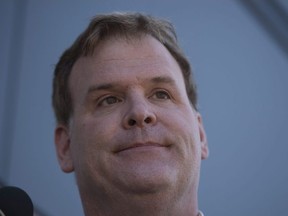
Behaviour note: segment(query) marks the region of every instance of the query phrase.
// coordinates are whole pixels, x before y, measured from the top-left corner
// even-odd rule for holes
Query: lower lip
[[[149,151],[162,150],[166,147],[163,146],[155,145],[145,145],[141,146],[138,146],[125,149],[117,153],[125,152],[134,151],[132,152],[141,151]]]

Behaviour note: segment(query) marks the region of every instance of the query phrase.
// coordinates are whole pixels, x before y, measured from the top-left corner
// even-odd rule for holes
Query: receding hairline
[[[79,37],[86,40],[82,42],[82,55],[88,55],[89,53],[94,51],[95,46],[104,39],[108,39],[112,37],[125,37],[128,41],[131,37],[133,38],[137,38],[141,37],[146,34],[151,35],[163,44],[169,41],[173,43],[177,44],[177,36],[174,27],[170,21],[159,18],[153,17],[149,15],[141,13],[129,12],[115,12],[111,14],[104,14],[95,16],[91,19],[90,23],[87,28]]]
[[[147,37],[151,37],[164,46],[167,50],[173,57],[176,60],[174,56],[172,54],[163,43],[163,41],[159,40],[156,36],[148,32],[143,32],[128,33],[116,32],[115,34],[107,35],[106,36],[102,38],[97,40],[92,46],[89,46],[89,48],[81,53],[78,57],[74,63],[75,64],[81,57],[85,57],[94,55],[95,51],[96,50],[103,45],[112,41],[115,42],[124,42],[130,45],[131,44],[136,43],[146,38]]]

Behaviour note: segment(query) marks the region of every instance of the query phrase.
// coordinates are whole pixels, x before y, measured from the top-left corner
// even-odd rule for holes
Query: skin
[[[102,215],[179,215],[197,215],[198,210],[197,193],[201,161],[209,156],[206,137],[200,114],[194,110],[189,101],[180,67],[175,60],[163,45],[151,36],[144,36],[132,40],[110,38],[100,43],[92,56],[81,57],[75,64],[69,81],[73,104],[73,113],[69,126],[58,125],[55,131],[55,143],[60,166],[64,172],[75,172],[85,214],[89,216]]]

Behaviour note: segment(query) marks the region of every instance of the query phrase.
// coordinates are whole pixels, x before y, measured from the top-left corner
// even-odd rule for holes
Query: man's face
[[[75,171],[80,191],[103,194],[118,191],[129,193],[153,193],[159,191],[174,191],[183,192],[190,187],[197,188],[201,160],[207,157],[208,152],[205,133],[203,127],[200,114],[193,109],[189,101],[180,67],[164,46],[155,39],[149,36],[144,36],[143,38],[130,41],[123,39],[110,39],[100,44],[92,56],[80,58],[75,64],[69,81],[73,104],[73,114],[69,128],[60,125],[56,130],[56,146],[61,167],[66,172]]]

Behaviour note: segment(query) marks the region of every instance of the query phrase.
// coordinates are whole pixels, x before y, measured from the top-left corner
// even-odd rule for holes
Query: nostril
[[[127,126],[131,127],[134,126],[138,125],[139,127],[143,127],[146,123],[147,125],[152,123],[154,119],[154,118],[150,116],[148,117],[147,117],[143,119],[138,121],[137,118],[130,118],[127,123]]]
[[[150,122],[151,124],[152,120],[150,117],[148,117],[144,120],[145,122],[145,123],[149,124]]]
[[[136,121],[132,119],[131,118],[128,122],[129,126],[134,126],[136,123]]]

